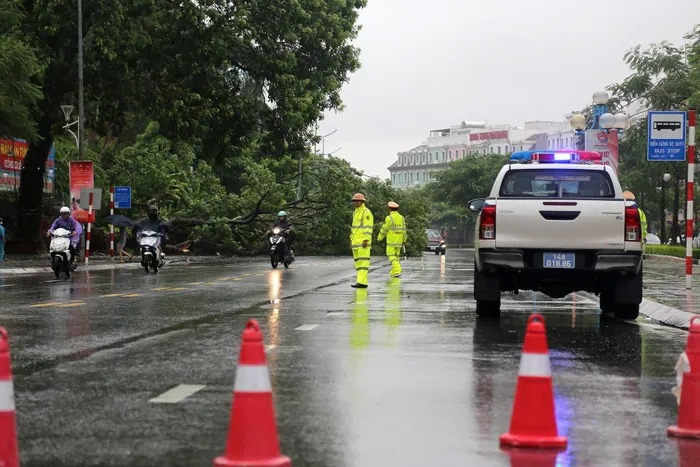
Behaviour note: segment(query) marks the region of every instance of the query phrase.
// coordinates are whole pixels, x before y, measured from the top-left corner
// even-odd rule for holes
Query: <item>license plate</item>
[[[575,253],[543,253],[543,267],[546,268],[571,269],[575,268]]]

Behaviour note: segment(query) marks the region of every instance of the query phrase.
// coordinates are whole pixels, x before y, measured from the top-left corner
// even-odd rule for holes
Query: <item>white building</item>
[[[566,122],[554,122],[538,121],[526,122],[522,128],[509,125],[488,125],[484,122],[463,122],[459,125],[448,128],[432,130],[427,140],[412,149],[398,153],[396,161],[389,168],[392,186],[396,188],[410,188],[420,186],[432,180],[435,172],[445,169],[451,162],[469,156],[492,154],[508,154],[515,151],[537,149],[573,149],[575,145],[574,133],[568,122],[571,115],[567,115]]]

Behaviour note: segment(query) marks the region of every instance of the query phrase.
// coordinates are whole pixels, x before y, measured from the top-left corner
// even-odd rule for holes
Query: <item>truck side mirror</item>
[[[475,212],[480,212],[483,207],[485,203],[485,199],[483,198],[480,198],[469,201],[468,207],[470,211]]]

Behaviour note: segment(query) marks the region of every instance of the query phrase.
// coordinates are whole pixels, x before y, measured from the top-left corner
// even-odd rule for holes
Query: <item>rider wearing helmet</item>
[[[159,216],[159,212],[157,206],[151,204],[148,208],[148,217],[134,227],[133,234],[137,235],[140,230],[151,230],[161,234],[161,249],[164,251],[168,235],[168,229],[165,223]]]
[[[47,232],[47,237],[50,237],[54,230],[61,228],[65,229],[71,232],[70,244],[69,248],[70,254],[70,262],[74,263],[77,253],[80,240],[80,236],[82,232],[82,227],[80,223],[71,216],[70,210],[67,206],[63,206],[60,210],[60,215],[51,225]]]
[[[287,214],[284,210],[280,210],[277,215],[277,219],[270,230],[274,229],[276,227],[280,227],[281,229],[289,232],[286,239],[286,241],[291,253],[291,246],[296,236],[292,223],[287,220]]]

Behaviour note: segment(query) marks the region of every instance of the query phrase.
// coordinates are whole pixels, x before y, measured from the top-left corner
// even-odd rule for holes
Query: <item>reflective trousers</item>
[[[354,263],[357,275],[356,283],[364,285],[368,285],[368,274],[370,265],[370,261],[371,247],[364,248],[360,247],[356,248],[353,248]]]
[[[401,247],[391,246],[386,246],[386,254],[388,259],[392,266],[390,272],[390,276],[401,274],[402,270],[400,262]]]

